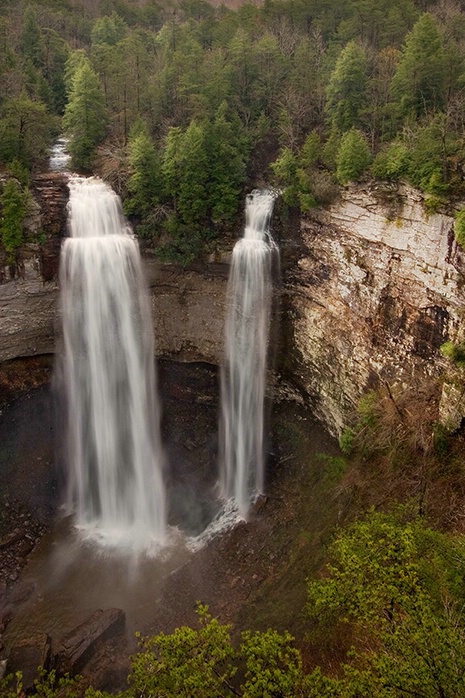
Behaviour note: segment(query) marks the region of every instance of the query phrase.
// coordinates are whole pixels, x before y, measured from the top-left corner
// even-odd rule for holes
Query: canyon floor
[[[103,647],[81,673],[101,689],[124,688],[130,655],[137,647],[134,631],[150,634],[196,623],[195,611],[197,602],[207,603],[213,616],[233,625],[236,636],[244,629],[287,629],[296,636],[308,664],[316,660],[315,649],[306,643],[306,578],[321,567],[325,545],[338,522],[342,522],[350,506],[350,492],[336,487],[341,475],[337,446],[304,406],[288,401],[275,403],[271,412],[266,494],[256,505],[248,519],[214,536],[195,552],[186,542],[194,540],[219,508],[216,492],[218,442],[218,374],[210,365],[160,362],[159,380],[162,403],[162,434],[170,466],[167,481],[171,528],[178,536],[170,551],[157,560],[133,561],[99,551],[80,542],[67,519],[60,517],[63,481],[60,465],[60,436],[50,384],[50,360],[44,359],[30,365],[21,381],[18,365],[7,380],[3,372],[3,410],[0,419],[0,460],[2,512],[0,522],[1,594],[5,631],[3,637],[5,655],[12,644],[39,631],[49,633],[53,643],[88,617],[97,608],[119,607],[126,611],[126,635]]]

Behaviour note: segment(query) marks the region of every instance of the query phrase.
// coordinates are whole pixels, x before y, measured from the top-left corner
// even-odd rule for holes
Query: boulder
[[[87,620],[62,638],[57,645],[53,663],[58,673],[63,674],[67,673],[74,675],[80,672],[93,655],[98,645],[124,632],[125,626],[125,612],[120,609],[96,610]]]
[[[15,642],[11,648],[7,663],[6,674],[14,674],[20,670],[22,673],[22,681],[24,693],[32,693],[34,686],[34,681],[38,675],[38,668],[42,667],[47,671],[50,667],[50,651],[51,649],[50,638],[47,634],[43,633]]]

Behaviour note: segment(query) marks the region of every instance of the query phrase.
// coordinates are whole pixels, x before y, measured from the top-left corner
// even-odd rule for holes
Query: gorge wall
[[[421,195],[408,187],[352,186],[344,190],[339,201],[328,208],[312,211],[303,221],[275,223],[282,253],[281,315],[276,366],[279,387],[297,387],[316,415],[323,420],[334,434],[339,434],[350,419],[362,394],[382,381],[393,387],[416,385],[429,378],[437,378],[451,368],[438,349],[446,339],[462,340],[462,318],[465,307],[465,254],[454,242],[452,217],[439,213],[427,216]],[[27,245],[13,279],[5,269],[0,290],[0,362],[17,357],[53,352],[59,325],[57,269],[60,240],[66,229],[66,185],[62,175],[45,176],[34,185],[39,211],[35,225],[39,226],[46,243]],[[223,354],[223,331],[228,262],[227,252],[214,261],[186,269],[156,262],[148,253],[145,257],[147,276],[151,291],[158,356],[184,361],[220,362]],[[458,424],[465,409],[460,403],[462,388],[453,374],[446,387],[451,424]]]
[[[346,187],[337,203],[324,210],[315,210],[302,222],[300,234],[302,246],[295,264],[285,272],[284,287],[288,329],[292,335],[288,365],[293,378],[311,400],[315,414],[323,419],[333,433],[339,434],[353,413],[362,394],[383,381],[392,388],[418,386],[429,378],[437,378],[450,368],[450,362],[442,357],[439,347],[448,339],[460,341],[463,335],[462,319],[465,307],[465,255],[454,239],[452,217],[440,213],[427,215],[421,193],[407,187],[391,188],[385,184]],[[443,418],[457,427],[464,412],[460,403],[461,387],[454,390],[457,376],[452,375],[448,384],[447,414],[443,408]]]

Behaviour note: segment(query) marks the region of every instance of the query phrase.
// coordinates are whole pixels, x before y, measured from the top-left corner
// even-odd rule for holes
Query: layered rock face
[[[283,256],[280,339],[276,365],[285,382],[297,386],[316,414],[337,435],[350,420],[362,393],[382,382],[411,388],[428,378],[438,378],[451,364],[440,355],[440,347],[446,340],[461,341],[463,337],[462,320],[465,307],[465,254],[453,239],[453,217],[442,214],[427,214],[421,195],[412,189],[376,185],[350,187],[343,191],[339,201],[327,209],[316,209],[279,240]],[[37,224],[46,236],[46,246],[29,245],[14,278],[5,275],[0,286],[0,362],[11,358],[54,352],[57,333],[58,282],[57,275],[60,242],[66,226],[66,182],[61,175],[50,175],[35,184],[40,213]],[[148,282],[151,288],[157,355],[182,361],[204,361],[216,364],[222,361],[225,302],[228,271],[227,254],[221,263],[213,262],[186,270],[173,265],[164,265],[145,255]],[[459,424],[465,409],[460,403],[463,388],[452,381],[446,387],[452,427]]]
[[[14,358],[54,353],[60,329],[58,272],[61,241],[66,231],[66,206],[68,198],[66,176],[56,172],[39,176],[34,182],[33,192],[35,204],[27,224],[29,241],[24,247],[16,265],[9,268],[5,266],[0,277],[0,363]],[[204,361],[217,364],[221,361],[223,350],[224,307],[228,269],[228,264],[213,263],[186,270],[174,265],[162,265],[147,254],[144,259],[148,284],[151,290],[157,355],[184,361]],[[41,238],[41,245],[32,240]]]
[[[68,195],[65,176],[57,173],[48,173],[35,177],[32,189],[34,198],[29,217],[26,221],[26,243],[17,257],[14,264],[0,268],[0,362],[13,358],[49,353],[54,351],[57,298],[58,294],[57,277],[60,244],[66,228],[66,206]]]
[[[144,256],[147,278],[151,292],[157,355],[181,361],[203,361],[214,364],[221,363],[223,355],[223,343],[226,287],[229,268],[227,264],[212,263],[187,270],[177,266],[160,264]]]
[[[288,364],[293,378],[312,401],[315,413],[338,435],[350,419],[362,394],[382,382],[410,387],[441,374],[448,364],[438,350],[447,339],[461,340],[465,298],[464,287],[465,275],[464,254],[454,241],[452,217],[440,214],[427,215],[420,194],[409,188],[390,190],[385,186],[346,188],[340,201],[326,210],[316,210],[302,223],[300,260],[287,272],[284,285],[289,327],[293,334]]]

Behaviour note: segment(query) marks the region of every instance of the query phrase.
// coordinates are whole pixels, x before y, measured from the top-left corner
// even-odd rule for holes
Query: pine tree
[[[247,149],[237,130],[227,118],[227,104],[223,101],[218,110],[214,120],[209,129],[208,145],[209,149],[209,168],[210,172],[209,185],[209,205],[213,222],[226,221],[231,221],[237,213],[240,204],[242,187],[245,175],[245,164]]]
[[[24,15],[22,32],[20,38],[20,46],[23,56],[28,60],[37,68],[43,66],[43,41],[35,10],[31,5],[27,5]]]
[[[160,159],[145,124],[143,124],[131,134],[128,145],[131,174],[128,184],[129,197],[125,202],[125,208],[126,212],[144,217],[148,215],[154,206],[158,204],[160,200],[162,187],[161,176],[161,166]]]
[[[406,114],[411,113],[416,116],[426,114],[431,110],[440,108],[444,104],[445,78],[445,56],[441,37],[435,20],[431,14],[424,13],[407,36],[403,54],[392,82],[392,92],[393,96],[400,106],[402,113]]]
[[[338,59],[327,88],[326,112],[331,126],[343,132],[359,125],[361,111],[365,107],[367,98],[366,94],[367,82],[367,58],[365,50],[354,41],[350,41],[342,51]]]
[[[71,137],[69,148],[75,166],[90,169],[96,147],[103,138],[106,128],[106,115],[103,92],[97,75],[91,67],[89,61],[85,60],[79,65],[74,76],[68,103],[66,107],[63,122],[66,131]]]
[[[15,250],[22,244],[23,238],[23,223],[26,213],[26,197],[19,184],[15,179],[8,179],[4,187],[0,200],[1,209],[0,226],[0,237],[4,248],[7,253],[9,262],[13,262]]]
[[[336,160],[337,168],[337,178],[341,184],[347,184],[348,182],[357,181],[364,172],[370,163],[371,159],[371,154],[365,138],[361,132],[353,128],[352,130],[343,135]]]

